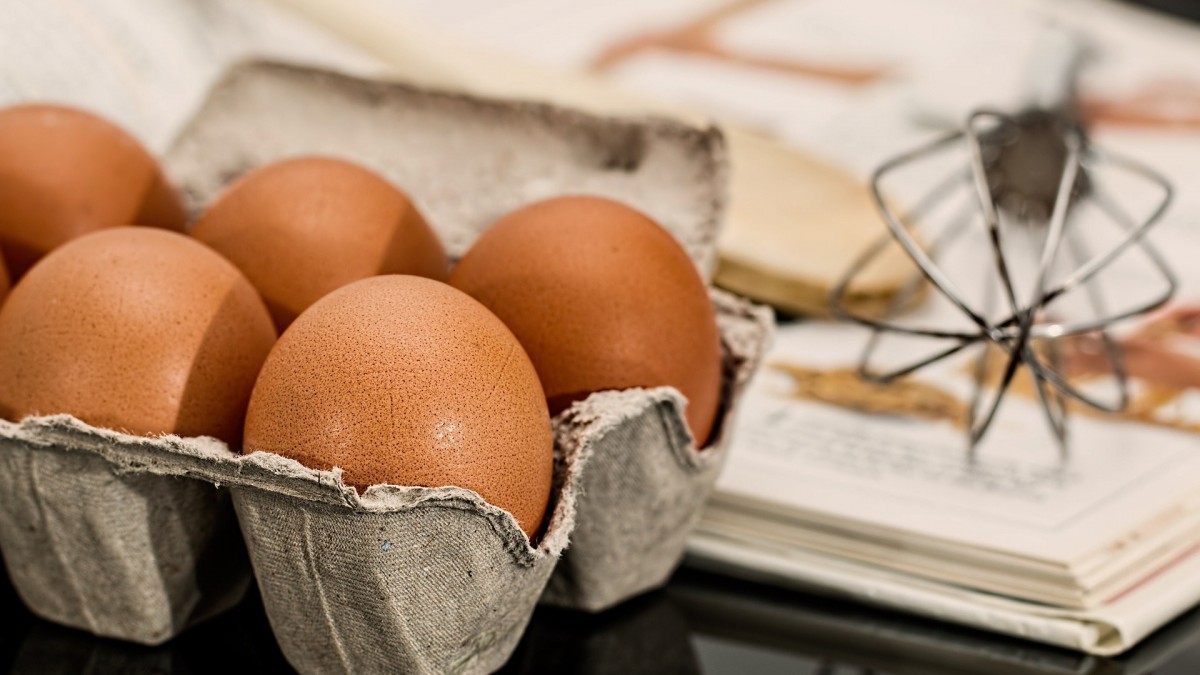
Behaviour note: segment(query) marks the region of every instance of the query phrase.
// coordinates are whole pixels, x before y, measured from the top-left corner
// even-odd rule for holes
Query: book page
[[[1189,434],[1127,422],[1073,419],[1072,455],[1062,460],[1043,429],[1041,416],[1032,401],[1007,401],[1002,416],[974,460],[968,458],[962,430],[951,425],[869,415],[838,406],[795,398],[792,378],[777,366],[796,362],[779,360],[758,378],[740,412],[730,461],[718,482],[717,503],[732,496],[766,504],[763,508],[800,510],[808,521],[832,518],[1049,561],[1068,567],[1103,547],[1113,547],[1148,522],[1184,507],[1194,509],[1200,465],[1195,439]],[[829,327],[784,328],[777,340],[776,357],[812,353],[813,347],[841,341]]]

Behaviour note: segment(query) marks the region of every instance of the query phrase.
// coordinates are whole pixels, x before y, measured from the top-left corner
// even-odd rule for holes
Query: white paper
[[[29,101],[49,101],[80,106],[105,116],[135,134],[154,151],[162,150],[223,70],[237,60],[259,56],[274,56],[362,71],[379,70],[368,57],[301,19],[260,0],[60,0],[46,1],[0,0],[0,106]]]
[[[820,592],[932,618],[1099,655],[1111,655],[1123,652],[1189,608],[1200,598],[1200,555],[1195,550],[1114,603],[1095,610],[1070,610],[1033,603],[1026,603],[950,585],[934,583],[837,558],[795,549],[770,549],[757,542],[730,540],[699,532],[690,542],[691,564],[764,582]]]
[[[724,535],[759,526],[762,537],[831,552],[834,545],[847,557],[886,565],[931,578],[948,580],[1047,601],[1095,607],[1117,594],[1194,542],[1199,526],[1200,456],[1192,435],[1129,423],[1074,420],[1072,441],[1080,451],[1064,464],[1050,443],[1032,401],[1006,402],[1006,416],[974,463],[967,460],[961,430],[944,424],[882,419],[828,405],[790,399],[786,376],[768,370],[753,384],[735,434],[733,452],[700,530]],[[808,327],[782,330],[774,354],[780,359],[790,341],[812,348]],[[805,530],[836,531],[822,538]],[[1000,576],[985,583],[986,573]],[[1038,576],[1049,587],[1037,588]]]

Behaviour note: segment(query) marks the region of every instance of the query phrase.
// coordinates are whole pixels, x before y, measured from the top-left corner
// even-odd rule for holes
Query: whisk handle
[[[1074,112],[1078,73],[1090,50],[1083,35],[1060,25],[1048,25],[1039,37],[1029,71],[1030,107],[1046,110],[1058,110],[1070,114]]]

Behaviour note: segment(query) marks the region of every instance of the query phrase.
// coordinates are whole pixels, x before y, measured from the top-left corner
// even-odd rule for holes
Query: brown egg
[[[274,327],[260,297],[236,268],[208,248],[183,235],[150,228],[111,228],[78,238],[47,255],[15,286],[0,313],[0,415],[15,421],[29,415],[69,413],[92,425],[143,435],[213,436],[235,445],[240,438],[245,409],[259,369],[275,340]]]
[[[553,463],[553,446],[549,416],[535,369],[511,332],[482,305],[444,283],[412,276],[390,275],[358,281],[326,296],[301,315],[281,338],[267,360],[253,392],[246,420],[244,452],[265,451],[287,456],[316,469],[342,468],[345,482],[360,489],[381,483],[435,487],[452,485],[474,490],[490,503],[510,511],[530,537],[539,529],[549,497]]]
[[[232,260],[261,292],[281,330],[313,303],[335,289],[362,278],[386,274],[411,274],[444,281],[448,275],[449,264],[440,242],[407,196],[377,174],[347,161],[321,157],[303,157],[281,161],[256,170],[233,184],[201,217],[191,234]]]
[[[31,104],[0,109],[0,247],[13,280],[19,279],[29,267],[49,251],[78,236],[101,228],[130,225],[147,225],[182,231],[187,217],[177,194],[168,184],[155,159],[128,133],[95,115],[67,107]]]
[[[452,273],[451,284],[479,300],[505,322],[527,350],[538,372],[553,415],[596,391],[642,387],[674,386],[688,399],[687,420],[698,445],[708,440],[718,408],[721,384],[720,345],[714,310],[705,285],[692,260],[670,234],[639,211],[605,198],[570,195],[539,202],[504,216],[482,235]]]
[[[1,305],[11,289],[11,283],[8,271],[2,257],[0,257],[0,303]]]

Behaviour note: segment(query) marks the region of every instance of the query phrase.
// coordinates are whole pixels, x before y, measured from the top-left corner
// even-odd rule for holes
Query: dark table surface
[[[540,607],[514,656],[502,672],[508,675],[535,673],[577,673],[583,675],[772,673],[841,675],[1004,673],[1009,674],[1067,673],[1189,675],[1200,672],[1200,610],[1190,612],[1121,658],[1110,659],[1093,657],[819,597],[751,584],[685,569],[662,591],[651,593],[601,615],[587,615]],[[256,592],[252,591],[238,608],[191,630],[160,648],[147,648],[94,637],[35,618],[16,597],[5,577],[0,588],[0,672],[49,674],[291,672],[275,644]]]

